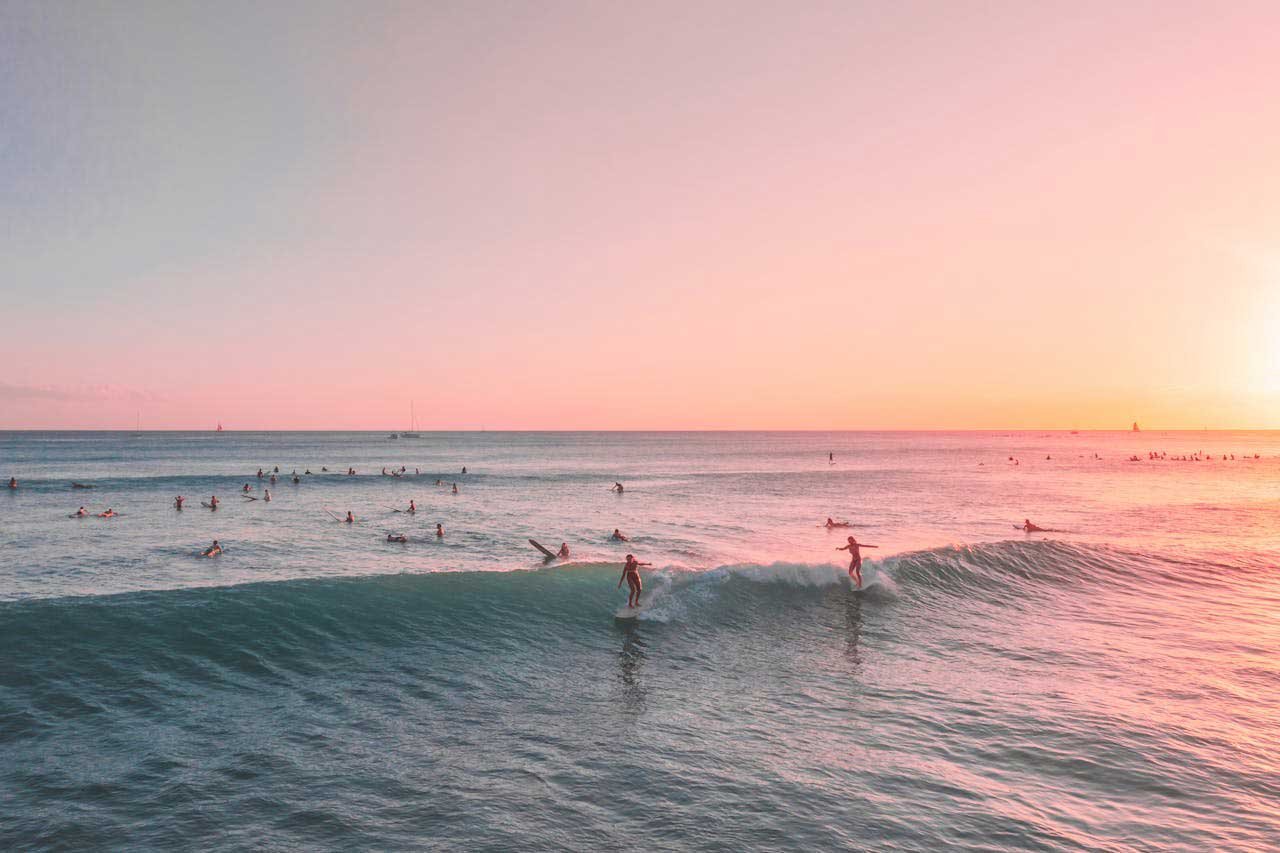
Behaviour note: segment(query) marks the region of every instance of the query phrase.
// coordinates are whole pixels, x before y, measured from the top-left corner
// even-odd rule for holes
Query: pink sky
[[[423,428],[1119,428],[1136,419],[1151,427],[1280,427],[1280,188],[1279,9],[1270,4],[685,4],[385,5],[375,14],[309,5],[305,20],[278,8],[244,19],[208,11],[59,9],[18,21],[1,40],[19,88],[0,90],[18,120],[0,132],[8,193],[0,205],[6,336],[0,343],[0,428],[132,428],[138,411],[146,428],[404,428],[411,398]]]

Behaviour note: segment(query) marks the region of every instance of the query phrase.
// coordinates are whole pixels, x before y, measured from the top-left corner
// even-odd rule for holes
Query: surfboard
[[[200,506],[213,510],[217,508],[216,506],[202,501]]]
[[[639,607],[633,608],[624,606],[615,611],[615,620],[628,621],[636,620],[643,611],[643,607]]]
[[[548,558],[555,558],[557,554],[549,550],[536,541],[530,538],[527,542],[543,554]]]

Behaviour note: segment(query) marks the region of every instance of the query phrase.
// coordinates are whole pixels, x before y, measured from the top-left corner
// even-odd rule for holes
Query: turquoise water
[[[1081,434],[427,434],[418,442],[365,434],[57,434],[0,433],[0,474],[21,484],[0,498],[0,834],[4,848],[535,849],[1268,849],[1280,844],[1280,597],[1274,581],[1280,545],[1280,435],[1261,433]],[[652,563],[641,619],[617,620],[619,559],[629,551]],[[816,527],[827,515],[849,519],[868,550],[863,592],[852,590],[836,547],[847,533]],[[270,505],[234,496],[260,467],[315,472],[296,487],[282,476]],[[573,561],[545,565],[525,542],[571,546]],[[117,519],[67,519],[84,502],[124,513]],[[1064,532],[1027,536],[1011,528],[1025,517]],[[1203,455],[1200,462],[1148,461],[1147,450]],[[196,556],[216,536],[229,547],[217,560]],[[380,477],[382,466],[422,470],[420,477]],[[336,524],[324,511],[356,513],[357,525]],[[422,510],[414,517],[390,512],[413,497]],[[197,503],[215,492],[225,503],[215,514]],[[607,539],[616,526],[634,538],[626,546]],[[386,543],[386,532],[406,532],[408,544]]]

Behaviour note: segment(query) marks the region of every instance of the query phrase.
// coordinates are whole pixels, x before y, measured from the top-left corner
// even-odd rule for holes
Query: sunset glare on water
[[[1280,848],[1280,9],[1271,3],[1124,3],[44,2],[0,1],[0,550],[0,850],[1272,850]]]

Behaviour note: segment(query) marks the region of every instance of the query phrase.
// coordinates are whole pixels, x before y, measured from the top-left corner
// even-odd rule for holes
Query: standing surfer
[[[861,568],[862,560],[860,552],[860,548],[879,548],[875,545],[865,544],[859,544],[853,535],[847,538],[847,545],[837,548],[838,551],[849,551],[851,556],[851,562],[848,571],[850,578],[855,580],[858,588],[861,588],[862,584]]]
[[[624,580],[628,583],[629,591],[627,608],[635,608],[639,606],[642,589],[642,584],[638,570],[640,566],[650,566],[652,563],[638,562],[632,554],[628,554],[617,587],[620,588]]]

